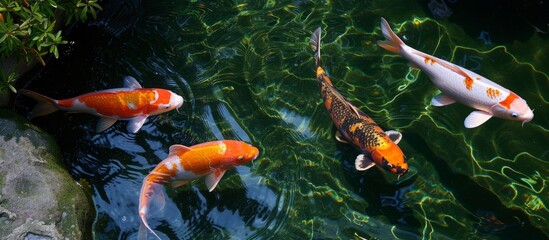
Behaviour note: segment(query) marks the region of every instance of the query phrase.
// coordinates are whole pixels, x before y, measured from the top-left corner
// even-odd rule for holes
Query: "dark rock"
[[[91,224],[93,220],[94,212],[90,199],[83,190],[69,174],[65,167],[58,147],[52,137],[31,124],[25,119],[6,109],[0,109],[0,239],[91,239]]]

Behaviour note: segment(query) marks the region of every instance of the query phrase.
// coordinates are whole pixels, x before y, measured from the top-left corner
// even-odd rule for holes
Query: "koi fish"
[[[169,149],[169,153],[168,157],[159,163],[144,179],[140,193],[139,204],[139,214],[142,221],[138,234],[140,239],[146,239],[147,230],[151,232],[159,239],[161,238],[150,228],[147,222],[146,217],[151,200],[157,200],[160,204],[164,204],[162,185],[171,182],[173,187],[177,187],[185,184],[189,181],[205,176],[205,182],[207,187],[210,192],[215,188],[222,177],[227,170],[254,160],[258,157],[259,151],[256,147],[243,142],[232,140],[224,140],[202,143],[189,147],[181,145],[172,145]]]
[[[399,54],[410,61],[411,65],[420,69],[426,73],[436,87],[442,92],[432,98],[431,105],[439,107],[448,105],[459,102],[475,109],[476,109],[465,118],[464,124],[466,128],[473,128],[479,126],[494,116],[505,119],[517,121],[522,121],[523,124],[532,120],[534,116],[533,112],[522,98],[513,92],[495,83],[480,75],[454,64],[419,51],[408,46],[392,31],[387,21],[381,17],[381,29],[386,40],[376,42],[379,46],[391,52]]]
[[[31,118],[50,114],[58,110],[73,112],[87,113],[101,117],[96,127],[96,132],[102,132],[111,126],[118,120],[129,120],[127,126],[127,130],[132,133],[136,133],[142,126],[147,118],[152,115],[156,115],[176,109],[182,106],[184,100],[181,96],[168,90],[156,88],[142,88],[140,84],[131,76],[124,77],[124,88],[109,89],[85,94],[72,98],[57,100],[47,97],[33,91],[25,89],[19,89],[20,93],[37,101],[38,103],[31,112],[30,117]]]
[[[344,143],[350,143],[356,147],[362,152],[355,160],[355,168],[360,171],[364,171],[376,165],[380,166],[386,170],[396,174],[400,177],[408,172],[408,164],[406,163],[404,154],[397,144],[401,140],[402,134],[396,131],[385,131],[380,128],[372,118],[350,103],[334,88],[331,81],[320,64],[320,44],[321,28],[317,28],[311,37],[310,43],[311,47],[315,53],[316,71],[316,75],[317,79],[320,83],[321,94],[329,114],[338,131],[336,135],[337,140]]]

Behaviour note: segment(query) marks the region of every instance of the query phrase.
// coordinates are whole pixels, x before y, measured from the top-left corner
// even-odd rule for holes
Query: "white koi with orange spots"
[[[386,40],[376,43],[381,47],[394,53],[397,53],[409,60],[411,64],[426,73],[433,83],[442,93],[434,96],[430,103],[434,106],[445,106],[454,103],[456,101],[476,109],[465,119],[464,124],[466,128],[474,128],[484,123],[493,116],[505,119],[519,121],[524,123],[532,120],[534,116],[533,112],[529,107],[526,101],[513,92],[482,76],[466,69],[449,62],[419,51],[408,46],[391,30],[390,26],[384,18],[381,18],[381,30]]]
[[[24,89],[17,90],[22,94],[35,99],[38,103],[31,112],[30,118],[46,115],[54,112],[58,110],[73,112],[88,113],[101,117],[95,131],[100,132],[110,127],[118,120],[130,120],[127,126],[128,132],[135,133],[141,128],[148,116],[160,114],[181,107],[183,103],[183,98],[179,95],[165,89],[155,88],[144,88],[132,77],[128,76],[124,78],[124,88],[109,89],[85,94],[72,98],[58,100],[47,97],[30,90]]]

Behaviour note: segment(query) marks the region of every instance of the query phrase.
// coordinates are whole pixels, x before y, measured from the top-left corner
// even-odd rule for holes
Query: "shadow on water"
[[[426,12],[430,12],[432,17],[436,19],[445,19],[462,27],[468,35],[474,38],[484,38],[486,43],[503,44],[510,44],[517,40],[522,41],[528,40],[535,32],[539,32],[541,37],[549,38],[549,2],[545,1],[517,0],[487,0],[483,1],[467,0],[419,0]]]
[[[487,237],[494,236],[503,239],[546,239],[546,236],[538,229],[531,225],[526,214],[521,211],[505,207],[494,193],[472,181],[468,176],[456,173],[452,171],[450,166],[446,164],[444,160],[437,157],[435,153],[429,149],[424,147],[428,145],[423,138],[416,134],[412,133],[406,133],[406,142],[412,147],[416,149],[421,149],[423,156],[428,156],[430,162],[441,176],[440,181],[443,186],[450,191],[457,200],[467,209],[471,212],[476,214],[476,216],[470,216],[470,220],[475,223],[479,235],[483,235]]]

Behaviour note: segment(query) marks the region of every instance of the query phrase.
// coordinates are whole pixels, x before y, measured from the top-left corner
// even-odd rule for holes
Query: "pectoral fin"
[[[213,191],[223,176],[226,171],[227,170],[218,170],[206,176],[205,183],[207,187],[210,192]]]
[[[392,141],[396,144],[398,144],[402,138],[402,134],[400,132],[392,130],[389,130],[385,132]]]
[[[335,136],[336,140],[342,143],[347,144],[348,144],[348,143],[339,131],[337,131]]]
[[[361,155],[358,155],[355,161],[355,166],[356,170],[361,171],[365,171],[371,168],[376,165],[374,162],[363,154],[359,154]]]
[[[103,117],[101,118],[100,118],[96,126],[96,132],[101,132],[112,126],[117,120],[118,119]]]
[[[465,127],[468,128],[474,128],[481,125],[492,117],[492,114],[482,111],[473,111],[467,116],[464,122]]]
[[[129,121],[127,125],[127,130],[131,133],[135,133],[142,127],[148,116],[149,115],[139,115],[141,116],[137,116],[129,120]]]
[[[183,181],[183,180],[181,181],[173,181],[172,183],[172,187],[176,188],[186,184],[189,182],[187,181]]]
[[[432,98],[431,103],[431,105],[438,107],[452,104],[456,102],[455,100],[442,93],[440,93]]]

